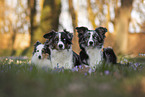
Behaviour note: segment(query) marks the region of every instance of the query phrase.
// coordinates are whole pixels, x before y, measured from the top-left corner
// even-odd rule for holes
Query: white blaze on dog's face
[[[63,40],[64,41],[67,39],[63,38],[62,37],[62,33],[58,33],[59,40],[58,41],[57,48],[60,49],[64,49],[65,47]]]
[[[93,36],[94,32],[92,31],[88,33],[90,34],[89,35],[88,46],[94,46],[94,41]]]
[[[39,58],[37,59],[42,59],[44,57],[42,55],[44,46],[45,45],[41,44],[37,46],[36,49],[36,56]]]
[[[44,48],[44,44],[41,44],[38,40],[35,45],[33,46],[35,46],[34,49],[33,55],[35,55],[38,59],[42,59],[44,57],[42,55],[44,51],[43,52]]]

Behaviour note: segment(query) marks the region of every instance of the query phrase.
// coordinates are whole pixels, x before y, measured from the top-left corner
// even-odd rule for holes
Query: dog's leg
[[[112,48],[103,48],[103,58],[105,62],[105,63],[110,64],[116,64],[117,62],[117,58]]]
[[[74,66],[77,66],[81,65],[81,61],[80,56],[73,51],[73,62]]]
[[[89,60],[89,57],[86,53],[86,52],[82,50],[80,53],[80,59],[82,64],[89,65],[89,61],[88,63]]]

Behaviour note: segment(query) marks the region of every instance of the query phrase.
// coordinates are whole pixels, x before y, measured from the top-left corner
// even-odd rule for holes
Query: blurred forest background
[[[106,37],[105,43],[104,47],[112,46],[115,51],[116,55],[134,55],[145,54],[145,0],[0,0],[0,56],[21,56],[25,55],[30,57],[32,55],[33,47],[34,43],[38,40],[43,43],[46,41],[43,37],[44,34],[49,32],[52,30],[59,31],[63,31],[61,30],[66,29],[74,34],[73,43],[73,50],[78,53],[79,51],[78,41],[77,34],[75,27],[80,26],[85,26],[90,29],[94,29],[100,26],[106,27],[108,30]]]

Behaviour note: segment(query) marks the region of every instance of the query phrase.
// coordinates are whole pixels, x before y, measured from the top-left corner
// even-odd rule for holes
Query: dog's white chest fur
[[[96,48],[92,48],[90,47],[86,49],[86,53],[88,54],[89,58],[88,62],[91,67],[97,67],[95,66],[99,65],[100,61],[101,63],[102,57],[102,53],[101,49]]]
[[[52,68],[51,65],[50,59],[45,58],[41,59],[38,59],[37,55],[35,54],[32,56],[31,63],[37,65],[35,66],[41,67]]]
[[[53,68],[57,67],[61,68],[59,67],[64,67],[66,69],[72,69],[73,65],[73,53],[71,49],[69,50],[60,50],[62,51],[56,50],[52,50],[51,53],[51,58],[52,66]]]

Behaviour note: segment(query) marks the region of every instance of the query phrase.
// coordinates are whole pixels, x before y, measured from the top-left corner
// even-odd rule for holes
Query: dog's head
[[[38,59],[42,59],[43,58],[44,48],[44,44],[43,44],[38,41],[34,44],[34,48],[33,55],[35,54],[36,55]]]
[[[48,33],[43,36],[44,38],[48,39],[46,44],[47,48],[49,45],[49,48],[54,49],[60,50],[69,49],[71,48],[72,42],[73,34],[68,32],[69,31],[64,30],[63,32],[58,32],[52,31]]]
[[[97,28],[94,30],[89,30],[88,28],[84,27],[76,27],[76,29],[78,33],[80,48],[82,49],[86,47],[93,47],[102,48],[102,47],[104,43],[105,34],[107,31],[107,29],[102,27]]]

